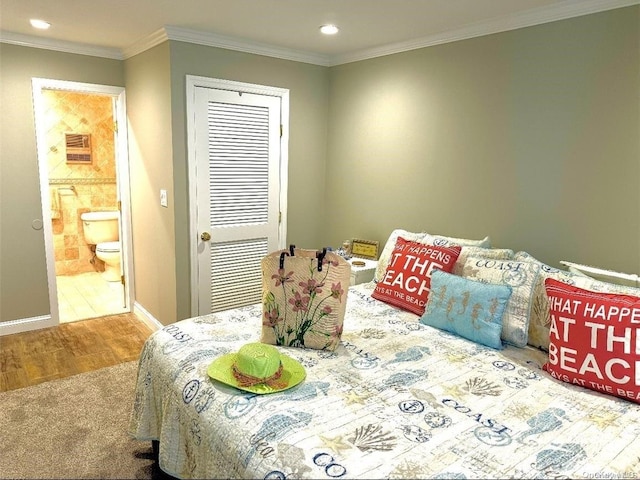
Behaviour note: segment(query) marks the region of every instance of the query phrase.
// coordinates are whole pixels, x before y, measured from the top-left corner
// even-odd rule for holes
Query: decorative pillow
[[[458,335],[474,342],[496,349],[502,349],[501,335],[503,314],[513,289],[507,285],[499,285],[483,283],[443,272],[439,270],[433,270],[431,278],[431,291],[425,308],[425,312],[421,318],[420,322]]]
[[[398,238],[401,237],[410,241],[420,241],[427,234],[423,232],[417,233],[409,232],[402,229],[394,229],[391,233],[386,242],[378,258],[378,262],[374,276],[374,280],[377,282],[384,277],[387,267]]]
[[[445,247],[446,246],[472,246],[484,248],[491,248],[490,238],[487,236],[480,240],[476,240],[438,235],[432,235],[424,232],[418,233],[414,233],[400,229],[396,229],[390,235],[379,257],[374,279],[377,282],[384,277],[389,261],[391,253],[395,247],[395,244],[398,237],[402,237],[408,240]]]
[[[545,288],[545,279],[551,278],[569,285],[573,285],[583,289],[606,293],[615,293],[636,296],[640,296],[640,288],[636,288],[599,281],[593,278],[552,267],[538,260],[526,252],[521,251],[514,254],[515,260],[532,262],[540,266],[540,275],[535,291],[531,311],[528,335],[528,344],[548,352],[549,346],[549,330],[551,321],[547,294]]]
[[[631,274],[613,271],[566,261],[560,261],[560,263],[568,268],[569,272],[579,275],[586,276],[602,281],[625,286],[640,287],[640,277],[635,274]]]
[[[599,392],[616,396],[640,403],[640,379],[638,355],[640,328],[640,297],[595,292],[568,285],[553,279],[546,279],[545,284],[550,306],[551,318],[549,361],[542,367],[556,379],[588,388]]]
[[[571,276],[571,281],[566,281],[563,283],[568,283],[583,289],[606,293],[612,293],[625,295],[640,296],[640,288],[633,287],[605,282],[590,277],[569,273],[571,272],[564,272],[564,277]],[[562,282],[563,278],[559,278]]]
[[[460,254],[451,273],[458,275],[462,275],[462,270],[467,257],[472,256],[496,259],[512,259],[514,255],[513,249],[505,249],[489,248],[470,246],[463,246]]]
[[[429,293],[431,274],[434,269],[438,269],[450,272],[460,252],[461,246],[441,247],[406,240],[399,236],[390,258],[389,264],[385,274],[376,285],[372,297],[411,312],[419,315],[423,314]]]
[[[491,248],[490,236],[487,236],[480,240],[444,236],[440,235],[433,235],[427,233],[421,241],[423,243],[430,243],[439,246],[451,246],[455,245],[464,246],[474,246],[482,248]]]
[[[508,285],[512,287],[512,294],[503,317],[502,339],[506,342],[518,347],[524,347],[527,343],[530,314],[535,288],[537,284],[540,267],[532,262],[490,259],[469,256],[464,264],[462,274],[465,277],[489,283]]]
[[[549,313],[548,297],[547,296],[544,283],[547,277],[569,284],[574,284],[574,274],[552,267],[538,260],[528,253],[521,251],[514,254],[515,260],[532,262],[540,267],[540,274],[534,290],[534,294],[531,309],[528,333],[528,344],[548,352],[549,344],[549,329],[551,320]]]

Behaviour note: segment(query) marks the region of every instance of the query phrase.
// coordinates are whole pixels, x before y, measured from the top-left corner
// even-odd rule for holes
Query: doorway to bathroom
[[[45,243],[52,323],[57,324],[116,314],[131,312],[133,294],[130,221],[129,185],[124,88],[44,79],[33,79],[34,104]]]

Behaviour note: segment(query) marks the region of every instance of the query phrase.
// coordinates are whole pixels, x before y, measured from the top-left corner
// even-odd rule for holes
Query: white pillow
[[[490,236],[486,236],[480,240],[476,240],[463,238],[451,237],[439,235],[432,235],[427,233],[421,242],[422,243],[428,243],[440,246],[453,246],[457,245],[462,246],[474,246],[484,248],[491,248]]]
[[[488,248],[471,246],[463,246],[456,262],[453,268],[452,273],[459,276],[462,276],[462,272],[465,261],[470,256],[475,256],[485,258],[500,259],[504,260],[513,258],[514,254],[513,250],[509,249]]]
[[[377,282],[384,278],[387,267],[392,253],[395,247],[398,236],[410,241],[419,241],[426,235],[424,232],[414,233],[401,229],[394,229],[391,233],[385,244],[379,256],[375,274],[373,279]]]
[[[534,295],[538,282],[540,267],[532,262],[524,261],[491,259],[469,256],[462,269],[462,276],[488,283],[509,285],[512,289],[512,293],[503,316],[502,331],[502,339],[506,342],[518,347],[523,347],[527,346],[530,316]]]
[[[514,254],[515,260],[532,262],[540,267],[540,274],[534,294],[531,311],[528,334],[528,343],[533,346],[548,351],[549,341],[550,317],[548,299],[544,284],[546,278],[551,278],[587,290],[605,293],[616,293],[636,296],[640,296],[640,289],[628,286],[601,281],[586,275],[558,269],[550,266],[538,260],[526,252],[521,251]]]
[[[640,287],[640,277],[635,274],[630,274],[608,270],[586,265],[565,261],[560,261],[561,264],[567,267],[570,272],[579,275],[590,277],[600,281],[627,286],[636,287]]]
[[[526,252],[521,251],[514,254],[514,260],[527,261],[539,266],[540,270],[540,274],[534,292],[531,309],[528,333],[528,344],[548,352],[549,346],[550,315],[548,299],[544,283],[546,278],[551,278],[572,285],[576,284],[574,280],[576,275],[550,266],[538,260]]]
[[[373,280],[377,282],[384,278],[387,267],[398,237],[401,237],[407,240],[412,241],[446,247],[458,245],[463,246],[472,246],[484,248],[491,248],[490,238],[487,236],[480,240],[476,240],[444,236],[440,235],[433,235],[423,232],[416,233],[407,231],[403,229],[394,229],[391,233],[385,244],[383,249],[379,256],[378,263]]]

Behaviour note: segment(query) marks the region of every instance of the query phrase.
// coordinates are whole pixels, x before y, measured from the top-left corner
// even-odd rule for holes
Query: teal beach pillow
[[[424,313],[420,320],[421,323],[455,334],[472,341],[496,349],[502,349],[501,335],[503,314],[512,293],[512,289],[509,285],[484,283],[455,275],[438,270],[434,270],[431,275],[431,292],[428,298]]]

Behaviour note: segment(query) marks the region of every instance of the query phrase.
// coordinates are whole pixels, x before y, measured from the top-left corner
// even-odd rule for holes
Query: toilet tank
[[[96,211],[94,212],[84,212],[81,216],[85,241],[89,244],[97,245],[99,243],[115,241],[119,240],[119,211]]]

